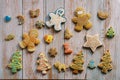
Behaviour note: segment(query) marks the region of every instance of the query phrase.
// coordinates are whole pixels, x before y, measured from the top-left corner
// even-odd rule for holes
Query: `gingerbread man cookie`
[[[86,29],[90,29],[92,26],[92,24],[89,20],[91,16],[89,13],[85,13],[84,9],[81,7],[80,7],[76,9],[75,12],[75,17],[72,18],[72,20],[76,25],[74,29],[79,32],[80,31],[84,28],[83,27]]]
[[[54,26],[54,30],[56,31],[60,31],[62,29],[61,26],[62,23],[66,22],[66,18],[62,16],[64,15],[64,9],[62,8],[58,8],[60,9],[57,9],[55,13],[49,13],[50,19],[50,21],[47,21],[46,24],[49,28],[50,27]]]
[[[35,45],[39,44],[40,42],[41,41],[37,38],[38,36],[38,30],[37,29],[33,29],[29,31],[29,35],[28,33],[24,33],[23,36],[23,41],[20,42],[19,45],[21,48],[26,48],[27,46],[27,50],[30,52],[34,52],[36,48],[35,49]]]

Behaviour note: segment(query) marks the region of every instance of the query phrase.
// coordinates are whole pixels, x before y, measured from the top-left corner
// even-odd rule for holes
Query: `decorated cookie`
[[[80,31],[84,28],[83,27],[86,29],[90,29],[92,26],[92,24],[89,20],[91,16],[88,12],[87,14],[82,7],[80,7],[76,9],[74,13],[75,13],[75,17],[72,18],[72,20],[75,24],[75,28],[74,29],[79,32]]]
[[[66,54],[70,54],[74,51],[69,47],[71,46],[67,43],[65,43],[63,44],[64,48],[64,53]]]
[[[78,73],[83,71],[84,70],[83,66],[84,62],[84,56],[82,51],[80,51],[73,59],[73,61],[70,66],[70,68],[74,71],[71,71],[75,74],[79,74]]]
[[[19,15],[17,16],[18,22],[19,26],[20,25],[24,24],[25,20],[25,17],[21,15]]]
[[[22,69],[22,53],[19,51],[15,51],[17,52],[13,53],[12,57],[10,61],[10,62],[7,67],[10,68],[12,73],[15,73]]]
[[[35,25],[38,29],[40,29],[45,26],[45,23],[43,21],[39,20],[38,20]]]
[[[43,74],[47,74],[47,72],[50,68],[51,70],[51,68],[50,64],[49,64],[47,59],[44,53],[40,53],[37,61],[38,66],[37,67],[37,71],[43,72],[41,73]]]
[[[57,68],[59,72],[63,71],[61,70],[66,71],[67,67],[68,69],[67,65],[61,63],[57,61],[54,65],[55,67],[56,68]]]
[[[57,51],[56,48],[49,48],[51,49],[47,52],[51,55],[49,56],[55,57],[57,55]]]
[[[53,41],[53,36],[51,35],[45,35],[44,37],[44,41],[49,44]]]
[[[104,54],[102,58],[101,57],[101,61],[98,66],[101,70],[101,72],[106,74],[108,71],[112,70],[113,66],[112,65],[112,60],[110,55],[110,51],[108,49]]]
[[[73,36],[69,29],[67,27],[64,33],[64,38],[68,40],[69,39]]]
[[[62,30],[61,25],[62,23],[66,22],[66,18],[62,16],[64,15],[64,9],[62,8],[58,8],[60,9],[57,9],[55,13],[49,13],[50,19],[50,21],[47,21],[46,24],[49,28],[50,27],[54,26],[54,30],[57,31],[58,31]]]
[[[88,66],[88,68],[93,69],[97,68],[96,67],[94,60],[90,60]]]
[[[14,34],[10,34],[6,36],[5,39],[7,41],[13,40],[15,37],[15,35]]]
[[[24,48],[28,48],[26,49],[30,52],[34,52],[36,50],[35,45],[36,45],[40,43],[40,40],[38,38],[38,30],[36,29],[32,29],[29,31],[29,35],[28,33],[24,33],[23,35],[23,39],[19,44],[20,47],[24,49]]]
[[[104,20],[107,18],[108,18],[108,13],[107,12],[99,11],[98,11],[97,15],[99,19]]]
[[[108,38],[113,38],[115,35],[115,33],[112,27],[110,27],[107,32],[106,35]]]
[[[86,40],[87,40],[83,46],[84,47],[90,48],[94,53],[96,49],[96,48],[100,46],[102,46],[102,44],[100,40],[99,39],[99,35],[97,34],[93,35],[86,35]]]
[[[40,10],[38,9],[34,10],[30,10],[29,13],[31,18],[35,18],[39,16],[40,12]]]

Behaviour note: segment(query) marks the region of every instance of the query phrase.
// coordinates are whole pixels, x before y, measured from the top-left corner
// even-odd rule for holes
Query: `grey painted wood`
[[[120,79],[119,75],[120,69],[120,64],[119,59],[120,61],[120,56],[119,52],[120,52],[119,48],[120,40],[120,27],[119,29],[120,21],[120,0],[0,0],[0,34],[0,53],[1,51],[0,58],[0,79],[35,79],[80,79],[101,80],[118,80]],[[67,18],[67,22],[66,23],[62,25],[62,31],[58,32],[54,32],[53,28],[48,29],[46,26],[43,28],[39,30],[39,38],[42,42],[37,46],[36,47],[36,51],[33,53],[28,53],[26,49],[22,50],[19,48],[18,44],[22,39],[22,35],[24,32],[28,32],[30,29],[35,28],[35,23],[37,20],[41,20],[45,21],[49,20],[48,14],[55,11],[57,8],[62,7],[65,9],[65,17]],[[75,9],[80,6],[84,8],[87,12],[91,13],[92,16],[90,20],[93,24],[93,27],[89,30],[85,30],[85,29],[80,32],[75,32],[74,29],[74,25],[71,20],[73,18]],[[66,72],[57,73],[59,72],[53,66],[56,61],[60,61],[62,63],[69,65],[71,64],[73,57],[81,50],[82,50],[84,54],[84,61],[85,59],[84,67],[84,71],[81,73],[77,75],[72,74],[72,71],[68,68]],[[106,50],[109,49],[111,53],[111,55],[113,62],[113,70],[107,74],[106,75],[101,73],[100,69],[97,68],[93,70],[87,69],[87,65],[90,59],[94,59],[96,64],[97,65],[98,65],[103,54],[105,50]],[[23,70],[14,75],[10,73],[10,70],[6,69],[6,66],[9,62],[10,58],[15,50],[18,50],[17,49],[21,50],[23,53]],[[85,39],[85,35],[88,34],[96,34],[97,32],[100,36],[100,39],[103,43],[103,47],[98,48],[93,55],[89,49],[82,48],[83,43],[84,45]],[[38,56],[40,52],[44,52],[49,61],[52,66],[52,69],[48,71],[48,74],[43,76],[41,73],[36,71],[36,66],[37,68],[36,61]],[[104,10],[108,12],[110,16],[106,20],[102,21],[97,18],[97,11],[99,10]],[[112,39],[108,39],[104,36],[107,30],[110,26],[112,26],[116,32],[116,36]],[[63,43],[66,42],[70,43],[72,50],[73,48],[73,53],[70,55],[64,55]],[[40,16],[37,18],[30,18],[29,14],[29,10],[39,9],[38,8],[40,9]],[[64,40],[64,31],[67,26],[73,34],[73,37],[69,40]],[[49,45],[44,42],[43,37],[47,34],[51,34],[55,37],[54,38],[53,42]],[[25,23],[23,26],[19,26],[16,17],[19,14],[23,14],[25,17]],[[50,57],[48,53],[48,50],[53,47],[57,47],[58,55],[57,54],[55,58]],[[13,40],[8,42],[4,41],[5,36],[9,34],[10,33],[14,33],[17,37]],[[12,16],[12,20],[10,22],[6,23],[4,21],[4,16],[5,16],[8,15]]]
[[[18,49],[19,49],[18,44],[18,43],[21,39],[20,37],[22,34],[22,27],[17,25],[19,24],[18,23],[16,17],[18,14],[22,12],[22,1],[14,0],[1,0],[0,3],[0,11],[1,9],[0,16],[0,24],[1,22],[0,29],[0,53],[1,51],[0,58],[1,56],[0,63],[1,68],[0,71],[0,78],[3,79],[18,79],[16,78],[22,79],[22,69],[19,73],[18,71],[18,74],[12,75],[10,70],[5,67],[9,64],[9,62],[11,57],[14,52]],[[11,41],[6,41],[4,40],[5,36],[7,36],[9,34],[12,33],[16,35],[15,39]],[[7,14],[8,15],[12,17],[12,20],[9,22],[8,23],[4,22],[4,18]],[[14,2],[14,6],[13,4]]]

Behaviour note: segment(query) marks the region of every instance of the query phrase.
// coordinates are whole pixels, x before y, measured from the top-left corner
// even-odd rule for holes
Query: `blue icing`
[[[88,65],[89,68],[93,69],[97,66],[95,66],[95,62],[92,60],[91,59]]]
[[[10,16],[5,16],[5,21],[8,22],[12,19],[11,18]]]

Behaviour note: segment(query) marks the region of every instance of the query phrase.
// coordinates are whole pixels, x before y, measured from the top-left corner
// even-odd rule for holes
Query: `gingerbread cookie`
[[[94,60],[90,60],[88,66],[88,68],[93,69],[97,68],[96,67]]]
[[[24,48],[28,48],[26,49],[30,52],[34,52],[36,48],[35,49],[35,45],[39,44],[40,42],[39,38],[38,40],[38,34],[39,36],[38,31],[37,29],[32,29],[29,31],[29,35],[28,33],[24,33],[23,35],[23,39],[19,44],[20,47],[24,49]]]
[[[84,62],[84,56],[82,51],[80,51],[73,59],[73,63],[71,63],[70,68],[74,71],[71,71],[75,74],[79,74],[78,73],[83,71],[84,70],[83,66]]]
[[[68,69],[67,65],[63,64],[59,62],[57,62],[54,64],[55,68],[57,68],[59,72],[63,71],[61,70],[66,71],[67,67]]]
[[[100,46],[102,46],[102,44],[100,40],[99,39],[99,35],[97,34],[93,35],[86,35],[86,40],[87,40],[83,46],[84,47],[90,48],[92,51],[93,52],[95,52],[96,48]]]
[[[104,20],[107,18],[108,18],[108,13],[107,12],[99,11],[98,11],[97,15],[99,19]]]
[[[49,56],[55,57],[57,55],[57,51],[56,48],[49,48],[51,49],[47,52],[51,55]]]
[[[37,61],[38,66],[37,67],[37,71],[43,72],[41,73],[43,74],[47,74],[47,72],[50,68],[51,69],[50,63],[49,65],[47,58],[46,60],[46,57],[44,53],[40,53]]]
[[[49,28],[50,27],[54,26],[54,30],[57,31],[58,31],[62,30],[61,26],[61,22],[62,23],[66,22],[66,18],[62,16],[64,15],[64,9],[62,8],[58,8],[60,9],[57,9],[55,13],[49,13],[50,19],[50,21],[47,21],[46,24]]]
[[[65,43],[63,44],[64,48],[64,53],[66,54],[70,54],[74,51],[69,47],[71,46],[67,43]]]
[[[112,27],[110,27],[107,32],[106,35],[108,38],[113,38],[115,35],[115,33]]]
[[[10,62],[7,67],[10,68],[12,73],[15,73],[22,69],[22,53],[19,51],[15,51],[17,52],[13,53],[13,55],[10,61]]]
[[[35,18],[39,16],[40,12],[40,10],[38,9],[34,10],[30,10],[29,13],[31,18]]]
[[[67,27],[64,33],[64,38],[68,40],[69,39],[73,36],[69,29]]]
[[[88,12],[87,14],[82,7],[80,7],[76,9],[74,13],[75,13],[75,17],[72,18],[72,20],[75,24],[76,25],[74,29],[79,32],[80,31],[84,28],[83,27],[86,29],[90,29],[92,26],[92,24],[89,20],[91,16]]]
[[[53,36],[51,35],[45,35],[44,37],[44,41],[49,44],[53,41]]]
[[[15,35],[14,34],[10,34],[5,37],[5,41],[9,41],[14,39],[15,37]]]
[[[101,57],[101,61],[98,66],[101,70],[101,72],[106,74],[108,71],[112,70],[113,66],[112,65],[112,60],[110,55],[110,51],[108,49],[104,54],[102,58]]]
[[[18,22],[19,26],[20,25],[24,24],[25,20],[25,17],[21,15],[19,15],[17,16]]]
[[[45,23],[43,21],[39,20],[38,20],[35,25],[38,29],[40,29],[44,27],[45,25]]]

